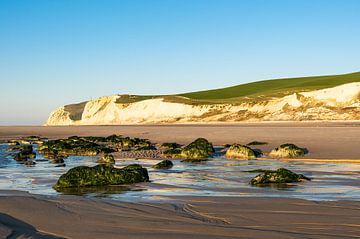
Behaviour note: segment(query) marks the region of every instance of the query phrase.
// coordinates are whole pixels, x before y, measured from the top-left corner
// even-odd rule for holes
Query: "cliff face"
[[[46,125],[96,125],[129,124],[172,123],[213,122],[263,121],[286,121],[315,120],[360,120],[360,82],[355,82],[334,87],[315,91],[295,93],[284,97],[252,103],[226,104],[194,104],[182,103],[174,101],[169,102],[160,97],[138,101],[131,103],[120,103],[122,95],[116,95],[103,97],[90,101],[61,107],[52,112],[47,120]]]

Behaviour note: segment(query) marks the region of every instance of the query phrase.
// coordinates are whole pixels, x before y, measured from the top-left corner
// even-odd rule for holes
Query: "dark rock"
[[[14,155],[14,159],[17,161],[24,161],[24,160],[36,158],[36,154],[33,150],[33,149],[32,145],[26,145],[22,146],[14,146],[17,147],[17,151],[21,151]]]
[[[148,182],[149,178],[147,170],[140,165],[136,164],[130,165],[121,169],[115,168],[111,165],[105,164],[101,164],[93,167],[81,166],[70,169],[68,172],[62,175],[54,186],[54,190],[61,190],[62,188],[79,187],[95,186],[114,185],[129,184],[141,182]]]
[[[248,146],[255,145],[265,145],[269,143],[267,142],[257,141],[253,141],[247,144]]]
[[[58,164],[54,167],[65,167],[67,165],[64,163],[60,164]]]
[[[31,166],[36,164],[37,163],[31,160],[26,160],[28,161],[24,161],[23,164],[26,165]]]
[[[97,163],[110,164],[115,164],[114,156],[111,154],[105,154],[101,156],[99,160],[97,160]]]
[[[177,148],[175,149],[171,149],[165,150],[162,154],[163,157],[170,158],[180,158],[181,156],[180,157],[181,151],[181,149],[177,149]]]
[[[51,163],[56,164],[63,164],[64,162],[64,157],[62,156],[56,156],[52,161],[51,159]]]
[[[310,180],[309,178],[301,174],[297,174],[291,171],[284,168],[281,168],[277,170],[265,170],[261,173],[253,178],[250,182],[250,184],[254,185],[273,184],[285,183],[298,182],[306,180]]]
[[[158,169],[169,169],[173,167],[173,165],[172,161],[168,160],[164,160],[162,161],[157,164],[153,166],[153,168]]]
[[[301,148],[297,146],[294,144],[283,144],[278,147],[274,149],[270,152],[269,156],[273,157],[288,158],[292,158],[297,157],[304,156],[307,151],[305,148]]]

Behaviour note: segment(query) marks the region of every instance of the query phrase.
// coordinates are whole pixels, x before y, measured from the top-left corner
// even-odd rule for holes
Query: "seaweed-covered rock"
[[[38,148],[39,152],[46,155],[50,154],[69,155],[94,156],[103,153],[109,153],[114,151],[105,145],[98,144],[84,139],[85,138],[80,138],[76,136],[73,136],[66,139],[52,140],[45,142]]]
[[[198,138],[193,142],[183,148],[180,154],[181,158],[192,159],[199,159],[208,158],[212,152],[213,153],[215,151],[212,144],[207,140],[203,138]]]
[[[157,164],[153,166],[153,168],[158,169],[169,169],[173,167],[173,165],[172,161],[168,160],[164,160],[162,161]]]
[[[292,158],[297,157],[304,156],[306,152],[306,150],[305,148],[301,148],[297,146],[294,144],[283,144],[278,147],[274,149],[270,152],[269,156],[273,157],[288,158]]]
[[[182,150],[177,148],[175,149],[171,149],[165,150],[162,154],[163,157],[168,158],[180,158],[181,156],[180,157],[181,151]]]
[[[111,154],[105,154],[101,156],[99,160],[97,160],[97,163],[110,164],[115,164],[115,160],[113,155]]]
[[[56,190],[61,191],[62,188],[80,187],[95,186],[114,185],[129,184],[143,182],[148,182],[149,180],[147,169],[142,167],[141,165],[135,164],[119,169],[107,164],[101,164],[93,167],[81,166],[70,169],[67,173],[61,175],[57,182],[53,187]]]
[[[36,157],[36,153],[33,150],[33,149],[32,145],[26,145],[22,146],[16,146],[16,150],[14,151],[20,151],[14,155],[14,159],[17,161],[24,161],[28,159],[32,159]]]
[[[254,150],[247,146],[239,144],[234,144],[230,146],[230,147],[226,152],[226,156],[227,158],[246,159],[253,159],[258,157],[261,156],[261,153],[255,150]]]
[[[51,161],[51,163],[56,164],[64,164],[64,159],[65,157],[60,155],[56,155]]]
[[[298,182],[306,180],[310,180],[309,178],[301,174],[297,174],[291,171],[284,168],[279,168],[281,169],[273,170],[263,170],[263,172],[253,178],[250,182],[250,184],[254,185],[273,184],[289,183],[294,182]]]

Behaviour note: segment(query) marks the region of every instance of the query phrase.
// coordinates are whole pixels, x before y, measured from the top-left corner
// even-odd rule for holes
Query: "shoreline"
[[[353,238],[359,235],[360,230],[358,229],[360,201],[321,201],[317,202],[299,199],[247,197],[190,197],[186,196],[176,197],[170,197],[168,201],[154,202],[124,202],[105,199],[91,199],[75,196],[60,196],[54,197],[35,195],[17,191],[0,191],[0,235],[3,239],[10,235],[25,236],[37,238],[120,238],[153,238],[269,238]],[[52,219],[48,220],[50,213]]]

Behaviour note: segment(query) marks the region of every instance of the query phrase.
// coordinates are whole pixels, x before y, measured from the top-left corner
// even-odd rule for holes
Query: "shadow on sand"
[[[0,238],[14,239],[19,238],[23,238],[44,239],[64,239],[64,237],[60,237],[40,232],[34,227],[31,225],[25,222],[15,218],[7,214],[1,213],[0,214]]]

